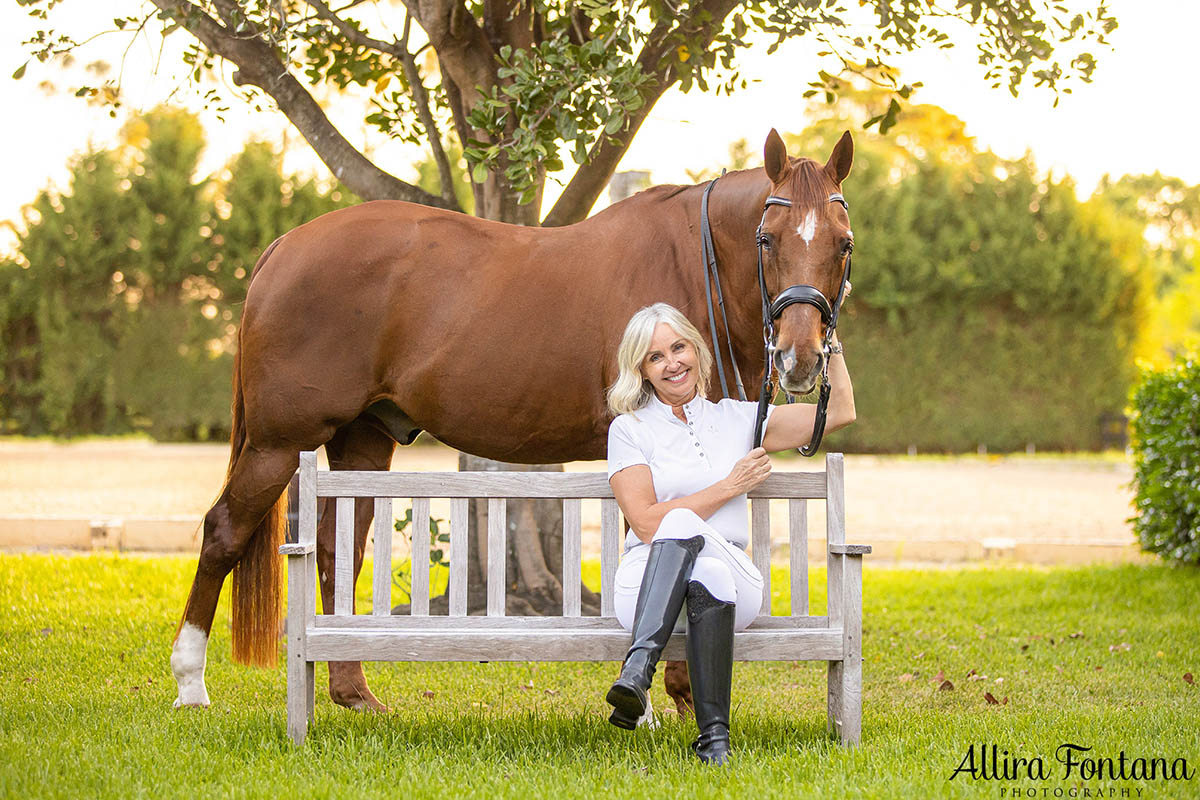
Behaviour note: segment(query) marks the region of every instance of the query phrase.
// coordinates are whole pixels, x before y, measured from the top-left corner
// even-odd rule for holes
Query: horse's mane
[[[830,190],[830,180],[821,163],[808,158],[791,158],[792,173],[789,180],[792,197],[797,206],[804,207],[823,206],[827,201]],[[687,185],[663,184],[650,187],[632,196],[626,200],[638,199],[648,203],[662,203],[690,191],[703,191],[710,181],[705,181],[697,184]],[[733,171],[726,174],[721,180],[734,179],[754,173],[760,176],[763,169],[759,168]]]

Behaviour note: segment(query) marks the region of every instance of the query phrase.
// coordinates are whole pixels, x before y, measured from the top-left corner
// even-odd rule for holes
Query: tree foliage
[[[1137,221],[1142,229],[1146,247],[1155,267],[1155,302],[1150,316],[1153,322],[1144,358],[1149,362],[1163,368],[1186,353],[1200,351],[1200,186],[1189,185],[1183,180],[1156,172],[1152,175],[1123,176],[1115,180],[1105,175],[1096,191],[1097,198],[1112,205],[1122,217]]]
[[[577,221],[587,214],[656,101],[671,87],[730,92],[746,85],[738,71],[738,55],[753,41],[769,40],[772,50],[791,38],[807,38],[830,66],[809,80],[806,93],[834,101],[850,75],[864,76],[885,90],[887,102],[869,122],[886,131],[913,90],[889,63],[903,51],[972,42],[986,81],[1015,93],[1028,83],[1066,93],[1075,80],[1089,81],[1096,61],[1089,48],[1103,44],[1117,23],[1103,4],[1071,10],[1057,0],[960,0],[946,4],[923,0],[705,0],[682,4],[661,0],[405,0],[402,17],[390,3],[350,2],[339,8],[317,0],[153,0],[149,11],[134,5],[112,22],[123,35],[191,36],[184,59],[195,82],[230,70],[248,101],[268,95],[340,180],[365,199],[395,198],[459,209],[448,145],[458,145],[469,163],[475,213],[489,218],[536,225],[546,175],[568,171],[565,156],[576,165],[562,195],[542,222],[553,226]],[[370,97],[363,121],[392,137],[428,145],[440,172],[437,192],[401,181],[364,156],[332,124],[314,95],[325,88],[360,88]],[[64,0],[17,0],[45,24],[26,45],[41,62],[74,51],[97,30],[76,30]],[[81,95],[119,104],[119,81],[113,78],[99,86],[80,86]],[[210,91],[214,103],[228,103],[218,81]]]
[[[69,193],[42,192],[29,209],[17,259],[0,263],[0,362],[5,390],[0,395],[0,422],[9,433],[72,435],[145,431],[159,438],[205,439],[227,436],[234,322],[251,268],[264,247],[278,235],[280,222],[291,227],[347,202],[350,197],[325,195],[314,184],[281,177],[279,159],[266,144],[252,143],[231,163],[227,180],[197,179],[196,172],[205,137],[195,117],[181,110],[159,109],[126,125],[124,147],[82,155],[72,165]]]

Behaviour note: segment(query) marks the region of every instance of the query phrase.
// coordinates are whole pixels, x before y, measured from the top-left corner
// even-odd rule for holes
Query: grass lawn
[[[229,661],[228,605],[223,601],[209,649],[207,680],[212,708],[172,710],[175,688],[168,664],[170,641],[195,567],[193,557],[0,555],[0,797],[555,797],[897,797],[1025,797],[1200,797],[1200,687],[1185,680],[1185,673],[1200,675],[1200,571],[1156,566],[1056,569],[899,570],[867,567],[865,577],[863,742],[857,749],[844,749],[826,735],[822,664],[738,664],[735,668],[734,767],[723,771],[700,767],[688,748],[695,726],[668,713],[658,731],[623,732],[605,722],[604,692],[615,673],[614,664],[369,664],[368,679],[392,713],[368,716],[334,707],[324,692],[325,670],[319,665],[316,719],[305,747],[296,750],[285,735],[285,672],[246,669]],[[1092,748],[1092,756],[1187,759],[1190,780],[1067,779],[1055,749],[1067,742]],[[954,773],[971,746],[995,745],[1015,756],[1045,761],[1046,779],[990,780]],[[660,683],[653,699],[660,710],[668,705]],[[786,594],[773,598],[778,611],[788,607]],[[785,592],[788,584],[781,572],[772,585]],[[813,600],[825,589],[817,573]]]

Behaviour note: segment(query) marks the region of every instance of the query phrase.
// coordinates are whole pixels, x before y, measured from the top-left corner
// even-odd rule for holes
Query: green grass
[[[844,749],[826,735],[821,664],[740,664],[735,668],[734,767],[724,772],[699,767],[688,749],[694,725],[667,715],[659,731],[623,732],[605,723],[603,694],[616,669],[613,664],[368,664],[370,684],[393,711],[385,715],[356,714],[334,706],[324,693],[325,670],[319,666],[316,719],[304,748],[295,749],[285,735],[285,674],[230,664],[227,604],[220,607],[207,670],[211,709],[173,711],[175,691],[168,664],[170,642],[195,564],[184,557],[0,555],[0,797],[520,797],[580,796],[686,798],[729,797],[1001,797],[1001,788],[1054,789],[1144,789],[1143,797],[1200,797],[1200,775],[1188,781],[1064,781],[1053,750],[1065,741],[1090,746],[1103,755],[1184,757],[1200,773],[1200,687],[1184,682],[1183,673],[1200,673],[1200,572],[1159,566],[1070,569],[866,570],[863,742],[857,749]],[[1025,757],[1042,756],[1052,776],[1049,781],[948,780],[972,743],[993,743]],[[938,692],[932,678],[940,671],[956,688]],[[661,685],[655,689],[656,708],[666,707]],[[777,613],[788,605],[783,595],[774,597]],[[989,706],[984,691],[1008,703]],[[987,680],[967,680],[970,669]]]

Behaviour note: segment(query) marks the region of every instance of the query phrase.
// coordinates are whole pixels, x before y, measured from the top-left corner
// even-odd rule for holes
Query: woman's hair
[[[698,330],[680,311],[667,303],[657,303],[640,309],[632,316],[624,332],[617,353],[618,377],[607,393],[608,408],[615,415],[633,412],[647,405],[653,395],[653,389],[641,372],[642,363],[649,350],[655,329],[659,323],[666,323],[694,348],[698,361],[697,391],[700,396],[707,396],[709,374],[712,367],[712,355]]]

